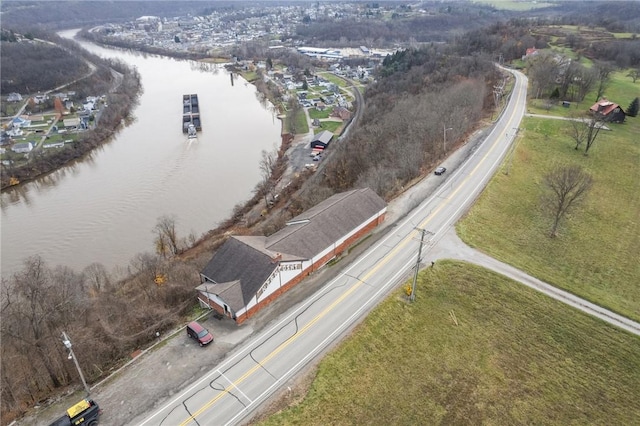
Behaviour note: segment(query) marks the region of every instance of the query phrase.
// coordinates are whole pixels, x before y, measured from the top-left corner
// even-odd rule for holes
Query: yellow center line
[[[228,386],[180,424],[182,426],[186,425],[213,405],[224,396],[243,382],[279,353],[309,330],[312,326],[325,316],[350,295],[373,275],[384,265],[394,258],[400,249],[417,237],[418,231],[414,229],[388,253],[372,268],[367,272],[361,280],[357,280],[355,284],[302,328],[295,334],[291,336],[239,378]],[[489,151],[457,187],[452,193],[445,198],[445,201],[449,201],[464,187],[466,183],[477,171],[487,158],[490,153],[498,146],[498,141],[506,132],[509,125],[513,120],[513,114],[508,121],[508,123],[504,130],[499,134],[494,144]],[[433,218],[438,213],[443,209],[446,203],[441,203],[419,224],[419,228],[424,228]],[[520,98],[520,92],[517,97]]]

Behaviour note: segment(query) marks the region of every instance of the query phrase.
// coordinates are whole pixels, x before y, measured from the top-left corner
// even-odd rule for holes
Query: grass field
[[[640,317],[640,265],[638,258],[640,249],[640,119],[628,117],[625,124],[610,124],[612,131],[601,131],[588,157],[573,149],[575,144],[566,132],[569,124],[559,120],[535,118],[525,118],[521,126],[522,130],[515,154],[509,164],[509,176],[505,174],[507,165],[494,178],[465,219],[457,225],[459,235],[469,244],[550,283],[638,321]],[[583,207],[577,210],[562,224],[558,238],[549,238],[550,218],[541,207],[540,199],[543,189],[543,176],[557,163],[580,164],[594,177],[594,185]],[[609,99],[620,102],[625,107],[632,100],[634,86],[630,79],[621,78],[619,72],[606,93]],[[549,114],[567,113],[567,108],[555,107]],[[548,113],[529,106],[531,112]],[[592,103],[584,101],[582,109],[586,109]],[[586,99],[594,99],[591,93]]]
[[[295,117],[295,122],[296,134],[304,134],[309,132],[309,128],[307,120],[306,115],[303,108],[299,108],[297,113]],[[290,129],[289,123],[286,128]]]
[[[640,379],[640,338],[621,331],[485,269],[459,262],[443,261],[421,273],[418,281],[416,302],[408,304],[401,289],[374,310],[352,336],[321,362],[316,377],[306,398],[298,405],[271,417],[260,424],[269,425],[366,425],[507,424],[582,425],[587,424],[633,425],[640,416]]]
[[[323,110],[319,110],[313,107],[308,109],[308,113],[311,119],[316,119],[314,118],[323,119],[328,118],[333,110],[333,108],[326,108]]]
[[[339,121],[321,121],[319,130],[316,132],[324,131],[322,130],[327,130],[337,135],[340,133],[339,129],[341,129],[344,124],[343,122]]]
[[[317,74],[322,77],[331,82],[339,86],[340,87],[347,87],[349,84],[343,79],[330,72],[324,71],[326,72],[318,72]]]

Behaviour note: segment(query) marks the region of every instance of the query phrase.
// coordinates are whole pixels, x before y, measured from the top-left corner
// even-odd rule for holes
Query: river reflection
[[[236,75],[234,85],[227,70],[220,64],[201,63],[124,50],[110,49],[80,41],[82,47],[99,56],[117,58],[138,70],[142,79],[143,91],[132,118],[109,143],[103,145],[84,158],[60,170],[2,194],[0,200],[2,215],[2,276],[17,271],[26,257],[39,254],[51,265],[62,264],[78,270],[98,261],[109,268],[125,266],[136,253],[153,250],[152,228],[161,215],[175,215],[180,236],[201,235],[228,217],[234,206],[248,200],[260,178],[259,165],[262,150],[271,150],[280,143],[280,122],[274,118],[274,110],[251,85]],[[196,141],[188,141],[182,131],[182,94],[198,93],[203,127]],[[61,36],[71,37],[75,32],[66,30]]]

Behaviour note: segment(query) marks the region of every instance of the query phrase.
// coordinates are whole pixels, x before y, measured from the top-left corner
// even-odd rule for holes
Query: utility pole
[[[446,132],[449,130],[453,130],[453,128],[446,128],[446,126],[443,122],[443,150],[445,154],[446,152]]]
[[[86,382],[78,362],[72,348],[72,344],[67,334],[63,330],[62,335],[62,341],[65,347],[69,350],[69,354],[68,358],[73,360],[82,382],[88,397],[90,394],[90,390]]]
[[[415,271],[412,285],[412,289],[410,297],[410,300],[413,301],[415,300],[416,285],[418,273],[420,268],[421,256],[422,248],[425,236],[428,232],[430,235],[434,234],[425,229],[415,228],[421,231],[421,236],[418,254],[415,267]]]

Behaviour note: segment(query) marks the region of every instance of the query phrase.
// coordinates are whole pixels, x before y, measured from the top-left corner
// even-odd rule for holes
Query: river
[[[38,254],[51,266],[64,265],[79,271],[93,262],[101,263],[110,270],[126,266],[137,253],[154,251],[152,231],[159,217],[167,214],[176,218],[179,237],[193,234],[198,237],[229,217],[234,207],[249,199],[260,177],[259,165],[262,150],[272,150],[280,144],[281,123],[275,116],[271,105],[260,102],[254,86],[234,75],[234,85],[225,68],[204,69],[194,62],[101,47],[91,43],[79,41],[84,48],[100,56],[120,59],[139,71],[143,88],[139,104],[133,112],[135,120],[125,127],[109,142],[92,152],[87,158],[34,181],[1,194],[1,258],[2,277],[18,271],[26,257]],[[198,93],[202,120],[202,129],[196,141],[189,141],[182,131],[182,94]],[[64,37],[72,38],[77,29],[59,33]]]

